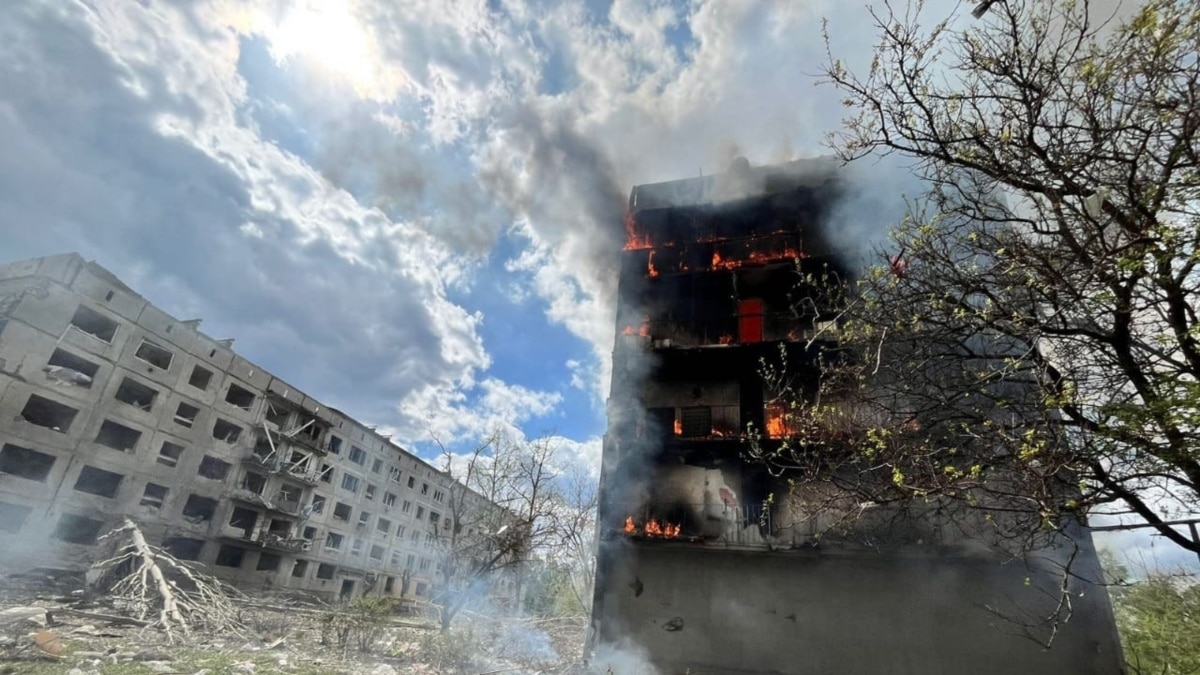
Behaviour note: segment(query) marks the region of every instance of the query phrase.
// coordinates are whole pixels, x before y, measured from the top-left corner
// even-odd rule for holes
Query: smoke
[[[589,663],[589,668],[592,673],[605,674],[610,673],[624,675],[659,675],[659,671],[651,664],[647,652],[632,640],[626,638],[615,642],[609,642],[598,646],[594,651]]]

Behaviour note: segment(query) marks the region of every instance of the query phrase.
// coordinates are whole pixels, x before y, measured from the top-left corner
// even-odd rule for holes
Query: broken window
[[[139,505],[155,509],[161,509],[169,489],[164,486],[152,483],[147,483],[140,501]]]
[[[212,438],[231,444],[236,443],[242,432],[242,427],[223,419],[217,419],[214,424],[212,434]]]
[[[333,579],[336,568],[334,565],[326,564],[319,564],[316,575],[317,578],[327,580]]]
[[[439,513],[434,511],[430,511],[429,517],[429,521],[432,525],[437,526],[440,522],[440,517],[441,517]]]
[[[383,459],[375,458],[371,470],[374,473],[380,473],[382,469],[383,463]]]
[[[205,478],[213,480],[224,480],[232,465],[209,455],[205,455],[202,459],[198,469],[198,475]]]
[[[84,305],[80,305],[75,312],[70,322],[71,326],[105,343],[111,343],[117,331],[118,323],[114,320]]]
[[[424,507],[418,505],[416,512],[416,519],[419,520],[423,519],[425,511]]]
[[[311,504],[311,512],[314,514],[318,514],[323,513],[326,502],[326,497],[319,495],[314,495]]]
[[[56,460],[53,456],[30,449],[6,443],[0,450],[0,473],[5,473],[29,480],[43,482],[48,475]]]
[[[293,562],[291,574],[292,577],[298,578],[302,578],[306,575],[308,563],[308,560],[298,559]]]
[[[19,532],[25,520],[31,511],[31,508],[25,506],[4,502],[0,502],[0,532],[13,533]]]
[[[167,537],[163,543],[163,549],[168,553],[181,560],[193,561],[199,559],[204,544],[204,540],[184,537]]]
[[[230,518],[228,522],[229,526],[243,531],[243,536],[250,539],[259,515],[257,511],[242,507],[235,507],[231,513]]]
[[[366,455],[365,451],[358,447],[352,445],[348,457],[350,461],[360,465],[365,465]]]
[[[305,526],[302,533],[302,538],[310,541],[314,539],[316,535],[317,531],[316,527],[310,526]]]
[[[198,365],[194,366],[188,381],[189,385],[202,391],[207,390],[213,376],[212,372]]]
[[[242,565],[246,549],[229,545],[222,545],[219,550],[215,562],[216,565],[221,566],[237,568]]]
[[[423,582],[419,582],[416,587],[415,594],[418,596],[424,596],[427,590],[427,584]]]
[[[390,492],[386,492],[383,498],[383,505],[391,507],[395,506],[396,500],[396,495]]]
[[[159,392],[152,388],[125,376],[114,395],[115,399],[144,411],[150,411],[153,403]]]
[[[161,446],[157,459],[157,463],[172,467],[177,466],[179,459],[184,451],[184,447],[164,440]]]
[[[370,513],[365,511],[361,511],[359,516],[358,523],[358,527],[364,527],[368,524],[371,517]]]
[[[429,484],[427,483],[423,483],[422,486],[421,491],[421,495],[426,496],[428,495],[429,491]]]
[[[104,420],[95,440],[96,443],[124,452],[134,449],[142,434],[141,432],[111,420]]]
[[[402,471],[398,468],[392,466],[389,470],[391,480],[396,483],[400,483],[402,479]]]
[[[194,494],[190,494],[182,511],[182,516],[186,519],[193,523],[206,522],[211,520],[216,510],[217,504],[217,500]]]
[[[70,514],[64,514],[60,518],[52,536],[57,539],[70,543],[85,545],[93,544],[103,525],[102,521]]]
[[[430,567],[431,563],[430,559],[422,558],[420,560],[418,569],[423,572],[428,571]]]
[[[278,407],[268,400],[268,405],[265,417],[268,422],[282,429],[286,427],[288,419],[290,415],[289,411],[283,407]]]
[[[282,485],[277,493],[276,500],[282,504],[294,504],[298,506],[302,495],[302,491],[299,487],[292,485]]]
[[[61,349],[55,349],[43,370],[48,378],[56,382],[83,388],[90,388],[99,369],[98,365]]]
[[[280,555],[269,553],[261,552],[256,567],[256,571],[278,571],[281,560]]]
[[[712,434],[712,409],[706,406],[682,407],[679,412],[680,430],[679,435],[686,438],[707,437]]]
[[[343,479],[341,483],[341,488],[352,493],[357,493],[359,489],[359,478],[347,473],[343,475]]]
[[[400,524],[397,526],[396,535],[398,538],[402,538],[405,533],[406,527],[404,524]]]
[[[247,411],[252,408],[255,398],[254,393],[235,384],[231,383],[226,394],[225,401],[236,407]]]
[[[164,370],[168,370],[173,360],[173,352],[148,339],[144,339],[135,353],[135,357],[157,368]]]
[[[373,560],[382,561],[385,550],[383,546],[379,545],[372,545],[369,553],[369,557]]]
[[[331,483],[334,469],[331,465],[323,463],[321,467],[321,471],[319,477],[319,481],[327,483]]]
[[[247,472],[242,481],[241,488],[261,496],[266,486],[266,479],[263,475],[251,472]]]
[[[415,483],[415,478],[412,476],[408,477],[407,486],[410,489],[414,489]]]
[[[180,402],[174,417],[174,422],[188,428],[192,428],[200,411],[197,407],[191,405],[185,402]]]
[[[437,502],[442,502],[444,498],[444,493],[439,490],[435,490],[433,495],[433,499]]]
[[[66,433],[78,413],[78,410],[36,394],[31,394],[20,416],[26,421],[32,424],[50,429],[57,432]]]
[[[328,442],[327,449],[330,454],[336,455],[340,454],[342,443],[342,438],[330,435]]]
[[[340,502],[338,502],[335,506],[333,514],[334,519],[348,522],[352,513],[352,508],[350,505]]]
[[[335,551],[340,550],[345,537],[339,533],[329,532],[326,537],[324,549]]]
[[[412,502],[408,500],[404,500],[402,507],[402,513],[407,514],[411,513]]]
[[[377,489],[375,485],[371,484],[367,484],[365,488],[364,495],[365,499],[369,500],[373,500],[375,497]]]
[[[386,576],[385,582],[384,593],[394,593],[394,586],[395,578],[391,576]],[[397,554],[393,554],[393,566],[395,565],[396,555]]]
[[[386,535],[390,533],[391,521],[382,517],[377,520],[376,527],[377,531],[381,533]]]
[[[353,539],[352,545],[351,554],[356,556],[361,555],[363,547],[363,540],[357,537]]]

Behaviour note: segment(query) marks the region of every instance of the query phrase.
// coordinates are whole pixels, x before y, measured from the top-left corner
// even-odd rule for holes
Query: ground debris
[[[138,618],[134,606],[94,585],[82,594],[83,576],[39,572],[27,577],[41,581],[23,594],[12,576],[0,580],[0,615],[0,673],[99,675],[113,673],[180,675],[400,675],[471,675],[495,671],[518,675],[575,673],[586,623],[582,617],[545,619],[492,618],[468,612],[457,618],[451,631],[444,635],[424,621],[394,613],[379,616],[378,629],[367,635],[362,649],[356,637],[347,648],[334,643],[321,645],[331,617],[354,616],[355,604],[327,605],[313,598],[277,592],[234,595],[235,623],[190,621],[188,632],[173,629],[170,635],[155,624],[161,611],[152,576],[147,576],[147,599],[156,603],[143,620]],[[57,657],[43,650],[35,641],[39,631],[51,634],[61,648]],[[185,596],[174,588],[185,588],[151,549],[175,595]],[[113,559],[132,544],[126,540],[115,544],[106,558]],[[139,568],[127,567],[124,576],[112,575],[107,584],[110,588]]]

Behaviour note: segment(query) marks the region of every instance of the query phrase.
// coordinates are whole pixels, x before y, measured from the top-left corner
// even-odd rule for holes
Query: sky
[[[112,271],[152,302],[180,319],[203,318],[202,330],[216,338],[236,338],[235,350],[323,402],[394,435],[396,441],[431,458],[433,436],[461,449],[498,424],[529,436],[554,434],[583,466],[598,467],[614,327],[616,265],[622,211],[632,185],[722,171],[739,154],[758,164],[829,154],[825,139],[845,115],[839,95],[818,76],[828,58],[821,28],[827,19],[833,53],[853,67],[866,65],[875,29],[863,2],[628,1],[450,0],[91,0],[0,2],[0,262],[75,251]],[[969,21],[970,3],[928,2],[929,17]]]

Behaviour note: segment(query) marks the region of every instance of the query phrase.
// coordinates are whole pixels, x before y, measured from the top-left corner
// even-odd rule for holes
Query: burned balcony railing
[[[774,527],[770,504],[727,504],[719,503],[675,503],[669,506],[642,506],[629,509],[621,519],[610,523],[605,532],[605,537],[622,536],[641,541],[669,541],[702,544],[709,546],[763,547],[768,546]]]
[[[639,342],[652,349],[718,347],[781,341],[804,342],[814,339],[832,340],[836,338],[836,328],[831,321],[822,321],[811,315],[798,315],[790,311],[786,311],[706,320],[649,320],[635,326],[626,326],[620,331],[624,339]]]
[[[673,434],[676,438],[692,440],[701,439],[722,439],[737,438],[742,434],[741,409],[739,405],[724,405],[722,406],[694,406],[673,409],[674,413]]]

